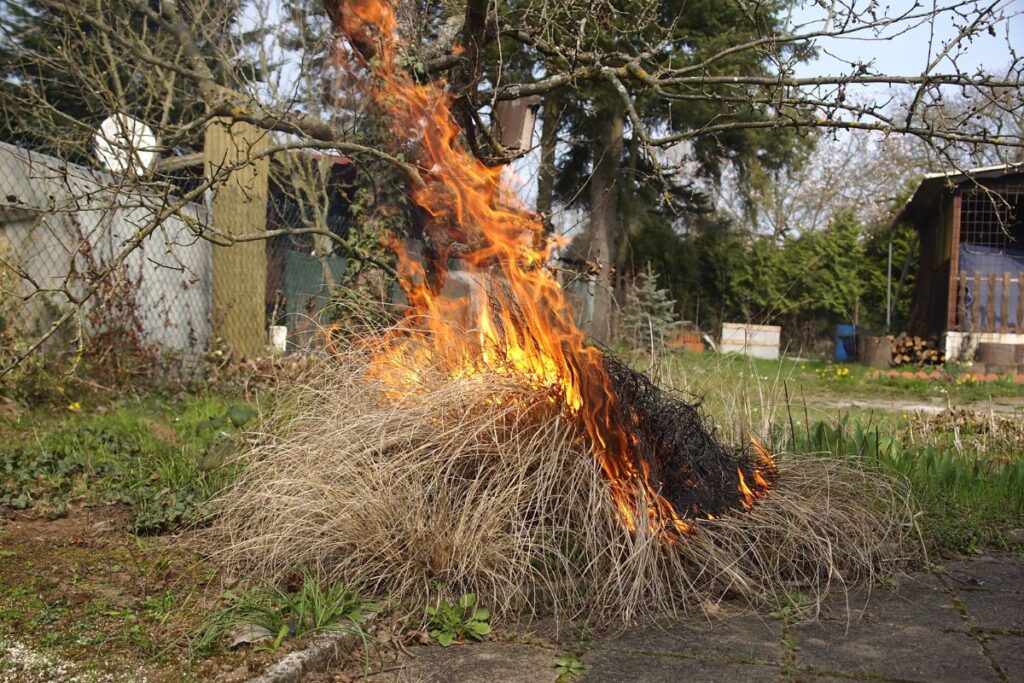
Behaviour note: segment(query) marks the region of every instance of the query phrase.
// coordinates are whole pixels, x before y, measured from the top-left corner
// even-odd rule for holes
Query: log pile
[[[904,332],[892,338],[891,350],[893,366],[911,364],[920,366],[941,364],[944,360],[944,350],[939,347],[936,339],[923,338],[915,335],[909,335]]]

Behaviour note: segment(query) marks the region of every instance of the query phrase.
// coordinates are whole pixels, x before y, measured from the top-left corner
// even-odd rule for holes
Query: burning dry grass
[[[246,456],[250,462],[237,484],[223,495],[214,529],[222,559],[271,578],[303,565],[414,604],[475,591],[483,602],[504,616],[553,612],[563,617],[593,617],[626,621],[703,606],[729,596],[765,604],[787,587],[818,596],[833,588],[895,571],[909,553],[906,538],[910,517],[906,490],[883,476],[820,459],[780,457],[778,486],[749,513],[732,512],[715,519],[694,522],[694,534],[668,541],[652,529],[625,530],[616,514],[604,476],[575,426],[544,393],[495,371],[457,378],[417,366],[414,390],[397,397],[370,372],[369,355],[355,352],[332,360],[322,376],[298,388],[267,426],[262,443]]]

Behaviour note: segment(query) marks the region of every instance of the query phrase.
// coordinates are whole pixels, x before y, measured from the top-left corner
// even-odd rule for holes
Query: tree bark
[[[618,182],[623,146],[624,113],[618,108],[606,112],[605,124],[594,146],[594,167],[590,183],[590,205],[591,257],[599,263],[592,318],[586,326],[586,330],[594,340],[604,344],[610,343],[613,299],[613,270],[618,232]]]
[[[553,228],[551,221],[555,176],[555,161],[558,123],[562,105],[561,91],[553,91],[545,96],[543,104],[542,119],[542,127],[540,145],[540,165],[538,171],[538,190],[536,204],[536,211],[541,217],[545,230],[551,232]]]
[[[626,167],[624,171],[624,181],[618,189],[620,210],[623,214],[616,247],[614,265],[620,272],[625,271],[630,265],[641,269],[645,264],[630,264],[631,254],[631,239],[635,236],[637,229],[637,223],[634,212],[629,211],[629,199],[625,193],[635,187],[639,149],[639,140],[635,134],[629,139],[629,153]]]

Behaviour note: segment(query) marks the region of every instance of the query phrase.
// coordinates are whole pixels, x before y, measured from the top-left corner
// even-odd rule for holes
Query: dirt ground
[[[991,413],[998,415],[1020,415],[1024,420],[1024,387],[1021,397],[1002,396],[980,401],[954,402],[942,397],[932,397],[911,399],[905,398],[877,398],[866,396],[846,397],[842,396],[814,395],[807,397],[808,404],[815,410],[830,409],[830,408],[872,410],[897,413],[913,413],[938,414],[952,407],[972,411],[984,415]],[[798,412],[802,405],[794,403],[792,407]]]
[[[190,659],[190,644],[206,615],[218,608],[225,581],[204,558],[188,548],[196,545],[188,536],[141,538],[125,533],[126,512],[115,505],[85,507],[71,505],[65,518],[50,520],[25,512],[4,511],[0,520],[0,681],[5,683],[47,681],[144,681],[155,683],[189,680],[241,681],[258,672],[296,646],[286,641],[276,652],[232,652],[194,661]]]

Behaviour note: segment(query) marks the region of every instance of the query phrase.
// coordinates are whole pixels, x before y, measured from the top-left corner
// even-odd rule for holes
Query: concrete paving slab
[[[1018,631],[1024,631],[1024,594],[993,591],[972,590],[957,591],[957,595],[977,627],[985,629],[1012,629]]]
[[[876,680],[909,682],[1001,681],[993,661],[1008,681],[1024,681],[1024,559],[992,557],[949,565],[941,580],[922,573],[902,580],[898,592],[882,588],[852,592],[848,600],[833,596],[819,622],[793,626],[790,630],[795,642],[795,680],[817,683]],[[656,683],[682,681],[765,681],[781,679],[783,630],[781,622],[726,610],[713,621],[692,617],[655,627],[634,628],[594,639],[594,649],[582,658],[593,667],[586,676],[586,681],[639,681]],[[544,624],[535,624],[536,640],[501,643],[490,642],[443,648],[435,646],[413,648],[414,658],[404,658],[372,681],[544,682],[556,680],[555,659],[573,646],[541,637]],[[972,619],[965,620],[952,602],[954,594]],[[970,631],[971,624],[982,629],[982,634]],[[992,660],[982,650],[982,638]]]
[[[900,590],[913,589],[941,589],[945,588],[940,575],[932,572],[919,572],[911,573],[898,579],[897,583]]]
[[[987,641],[986,646],[1008,681],[1024,681],[1024,638],[1009,636],[994,636]]]
[[[561,654],[550,649],[507,643],[484,642],[448,647],[424,646],[409,649],[415,658],[402,657],[397,664],[400,668],[372,678],[377,682],[409,682],[416,681],[424,683],[537,683],[556,681],[555,660]]]
[[[781,669],[777,666],[746,664],[725,664],[678,656],[650,656],[604,652],[584,661],[593,660],[592,667],[581,679],[588,683],[694,683],[719,683],[723,681],[750,682],[754,683],[781,680]]]
[[[957,610],[948,591],[944,590],[910,588],[894,591],[876,588],[869,593],[862,591],[851,592],[845,601],[840,597],[829,599],[822,617],[835,620],[846,620],[851,622],[878,623],[900,625],[916,625],[939,630],[952,629],[967,629],[968,625]]]
[[[951,584],[954,588],[981,588],[1014,592],[1024,592],[1024,563],[1018,558],[1006,558],[987,556],[967,561],[950,563],[944,566]]]
[[[628,631],[596,641],[597,648],[639,653],[681,654],[732,661],[781,663],[781,622],[747,615],[711,621],[688,621],[684,623],[670,623]]]
[[[947,633],[917,626],[900,626],[853,624],[848,626],[840,622],[823,622],[816,624],[800,625],[793,628],[798,648],[795,654],[797,667],[812,669],[822,673],[831,672],[869,677],[881,677],[920,681],[998,681],[997,677],[977,641],[965,633]]]

